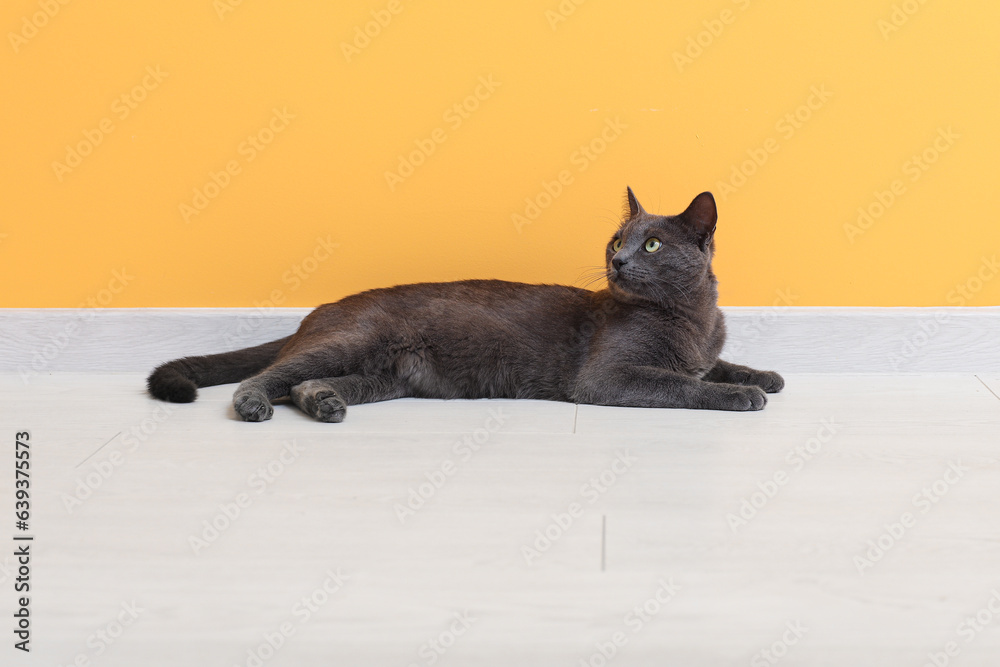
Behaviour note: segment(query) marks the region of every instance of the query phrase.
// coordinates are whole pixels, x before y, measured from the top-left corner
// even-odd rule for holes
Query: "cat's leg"
[[[744,411],[760,410],[766,405],[767,399],[763,390],[755,385],[741,385],[710,382],[651,366],[610,365],[583,369],[578,377],[572,398],[577,402],[611,406],[665,408],[678,408]]]
[[[759,387],[768,393],[778,393],[784,386],[784,380],[778,373],[770,371],[762,371],[720,360],[716,364],[702,379],[708,382],[725,383],[741,385],[753,385]]]
[[[404,384],[393,378],[355,375],[307,380],[292,387],[290,394],[292,402],[305,413],[321,421],[328,422],[342,422],[345,416],[347,406],[389,400],[406,396]]]
[[[233,404],[236,412],[241,419],[255,422],[264,421],[271,418],[273,411],[271,400],[287,396],[293,386],[312,378],[329,376],[338,372],[328,355],[300,355],[291,357],[273,364],[259,373],[241,382],[234,394]]]

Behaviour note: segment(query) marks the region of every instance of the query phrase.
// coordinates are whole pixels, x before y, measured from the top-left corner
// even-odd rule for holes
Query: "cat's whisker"
[[[587,287],[607,277],[607,267],[603,266],[592,266],[584,269],[573,284],[579,284],[583,287]]]
[[[612,211],[608,209],[605,209],[605,214],[600,216],[601,220],[610,227],[612,227],[616,230],[622,226],[625,216],[619,211]]]
[[[589,283],[595,280],[604,279],[607,275],[607,270],[598,270],[594,269],[596,270],[591,270],[581,275],[578,280],[580,281]]]
[[[597,269],[586,272],[580,275],[580,278],[585,279],[590,278],[595,276],[600,277],[604,277],[608,273],[606,269],[602,269],[598,270]]]
[[[596,276],[590,279],[583,282],[581,287],[588,288],[592,285],[599,282],[605,278],[605,276]]]

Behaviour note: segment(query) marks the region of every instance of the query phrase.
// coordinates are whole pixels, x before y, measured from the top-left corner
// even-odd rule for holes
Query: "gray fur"
[[[405,397],[444,398],[525,398],[620,406],[730,410],[760,410],[766,403],[766,392],[780,392],[784,380],[776,373],[739,366],[717,359],[725,339],[724,316],[717,306],[717,281],[711,269],[717,213],[712,194],[702,192],[680,216],[660,216],[648,214],[628,188],[626,218],[607,246],[605,260],[609,288],[597,291],[559,285],[533,285],[492,280],[414,284],[367,291],[314,309],[290,339],[235,353],[180,359],[157,368],[148,380],[151,393],[166,400],[193,401],[196,387],[245,373],[233,399],[236,412],[245,421],[263,421],[273,416],[272,400],[287,396],[303,411],[321,421],[342,422],[348,406]],[[645,249],[650,238],[660,239],[661,247],[652,253]],[[618,251],[612,248],[619,237],[623,243]]]

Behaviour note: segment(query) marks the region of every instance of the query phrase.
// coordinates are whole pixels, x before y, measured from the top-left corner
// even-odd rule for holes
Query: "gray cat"
[[[597,291],[558,285],[534,285],[493,280],[414,284],[367,291],[314,309],[292,336],[252,348],[216,355],[182,358],[159,366],[148,378],[148,389],[155,397],[172,402],[192,402],[197,388],[241,381],[233,399],[236,413],[246,421],[265,421],[273,415],[272,400],[287,396],[304,412],[324,422],[342,422],[347,406],[406,397],[441,398],[524,398],[616,406],[756,411],[766,405],[766,394],[781,391],[784,381],[776,372],[754,370],[717,359],[725,339],[724,315],[717,306],[717,280],[711,269],[717,214],[715,200],[708,191],[697,196],[680,216],[660,216],[647,213],[628,188],[626,217],[604,251],[608,289]]]

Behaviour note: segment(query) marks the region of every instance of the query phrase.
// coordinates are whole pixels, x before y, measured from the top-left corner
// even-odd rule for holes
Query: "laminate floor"
[[[33,377],[27,385],[15,374],[0,376],[4,421],[0,502],[8,546],[0,557],[0,610],[6,620],[2,665],[369,666],[503,666],[942,665],[1000,665],[1000,377],[965,375],[794,375],[761,413],[611,408],[531,401],[399,401],[351,407],[343,424],[316,423],[285,403],[263,424],[237,422],[229,402],[234,386],[205,388],[193,405],[165,405],[145,395],[142,374],[63,374]],[[12,650],[16,535],[31,535],[31,654]],[[28,532],[14,529],[14,442],[17,431],[30,431],[32,513]]]

